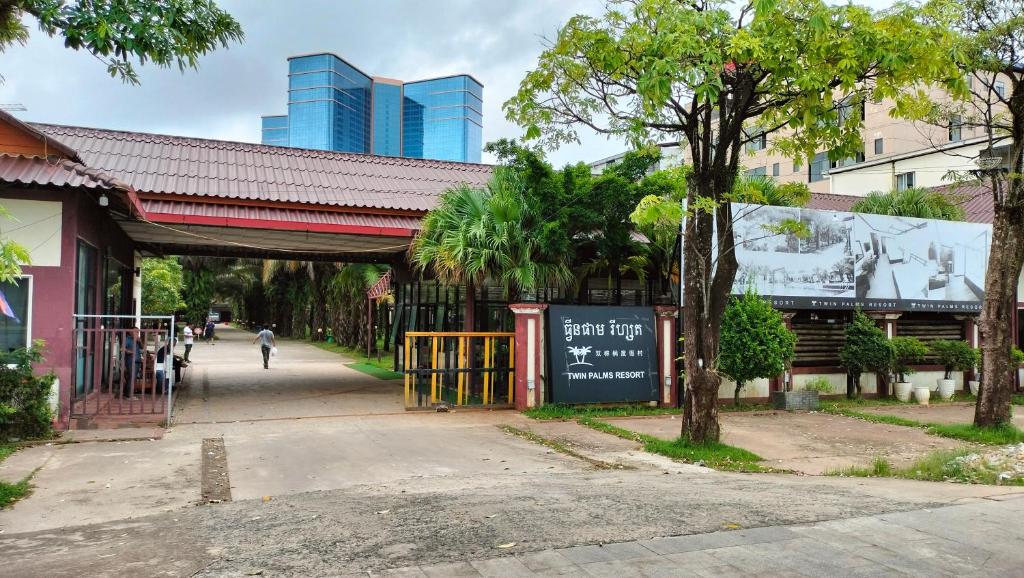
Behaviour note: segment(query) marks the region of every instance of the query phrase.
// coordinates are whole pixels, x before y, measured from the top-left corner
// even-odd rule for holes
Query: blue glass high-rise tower
[[[335,55],[324,53],[289,58],[289,86],[288,115],[262,116],[262,143],[267,144],[348,152],[466,162],[480,162],[482,146],[482,84],[467,74],[409,82],[370,76]]]

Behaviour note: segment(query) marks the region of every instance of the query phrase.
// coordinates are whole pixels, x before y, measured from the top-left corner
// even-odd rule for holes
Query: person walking
[[[190,352],[193,346],[194,338],[194,331],[190,322],[186,322],[183,332],[184,334],[184,344],[185,348],[184,352],[183,361],[188,362]]]
[[[204,336],[207,342],[207,343],[214,344],[214,340],[215,324],[213,320],[209,319],[205,327]]]
[[[260,332],[256,336],[253,341],[254,345],[258,340],[260,343],[264,369],[269,369],[269,360],[272,348],[276,348],[276,340],[274,335],[267,325],[263,325]]]

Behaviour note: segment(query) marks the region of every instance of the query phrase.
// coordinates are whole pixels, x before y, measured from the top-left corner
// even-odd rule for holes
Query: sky
[[[21,103],[28,110],[13,113],[23,120],[252,142],[260,142],[260,115],[286,113],[288,56],[316,52],[334,52],[370,75],[409,80],[468,72],[484,84],[483,142],[521,136],[522,130],[505,119],[500,105],[514,94],[525,72],[534,67],[545,38],[552,38],[561,24],[576,13],[601,14],[604,0],[315,0],[221,0],[217,3],[240,21],[246,36],[245,41],[202,57],[198,71],[139,66],[141,85],[130,85],[108,76],[104,65],[86,52],[65,49],[60,38],[49,38],[28,22],[33,35],[26,45],[8,48],[0,57],[0,104]],[[593,161],[624,151],[624,143],[581,130],[581,143],[547,153],[555,166],[578,161]]]

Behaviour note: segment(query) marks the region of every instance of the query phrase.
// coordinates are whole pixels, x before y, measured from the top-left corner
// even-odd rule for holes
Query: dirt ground
[[[973,422],[975,406],[973,403],[951,403],[924,406],[913,404],[884,406],[873,408],[866,408],[860,411],[881,415],[889,415],[911,419],[925,423],[952,424]],[[1020,428],[1024,428],[1024,407],[1013,406],[1015,413],[1013,417],[1013,423]]]
[[[813,475],[820,475],[831,469],[857,465],[868,465],[878,456],[883,456],[895,465],[906,465],[932,450],[962,447],[963,442],[929,435],[919,429],[871,423],[866,421],[820,413],[756,412],[743,414],[721,414],[723,442],[749,450],[764,458],[763,464]],[[678,437],[680,432],[680,421],[677,416],[652,418],[630,418],[609,420],[621,427],[667,439]]]

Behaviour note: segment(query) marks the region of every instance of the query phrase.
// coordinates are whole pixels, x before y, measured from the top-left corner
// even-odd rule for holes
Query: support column
[[[963,323],[963,331],[964,339],[969,346],[973,348],[978,348],[978,336],[977,317],[972,315],[954,316]],[[964,372],[963,387],[963,391],[969,393],[970,391],[969,381],[978,379],[976,367]]]
[[[142,268],[143,260],[139,252],[134,252],[134,263],[132,279],[132,290],[133,310],[132,312],[135,317],[135,328],[141,328],[142,302],[142,273]]]
[[[543,364],[543,355],[544,312],[547,308],[547,304],[514,304],[509,306],[515,315],[515,408],[520,411],[543,404],[544,398],[541,376]]]
[[[659,398],[659,404],[663,407],[676,407],[678,403],[678,372],[676,368],[676,349],[678,308],[674,306],[655,306],[657,329],[657,343],[660,393]]]

